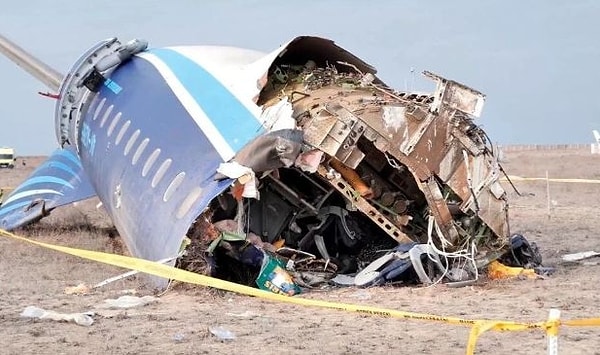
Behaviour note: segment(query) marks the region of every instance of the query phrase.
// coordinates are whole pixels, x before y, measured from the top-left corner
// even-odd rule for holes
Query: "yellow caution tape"
[[[545,325],[546,331],[547,336],[552,336],[556,337],[558,334],[560,323],[559,319],[554,321],[547,321]]]
[[[590,179],[563,178],[549,178],[547,179],[543,177],[535,178],[531,178],[516,176],[508,176],[508,178],[502,178],[501,181],[508,181],[509,178],[512,181],[546,181],[553,182],[576,183],[583,183],[600,184],[600,180]]]
[[[560,321],[560,325],[571,326],[581,327],[586,326],[600,326],[600,318],[587,318],[585,319],[563,320]]]
[[[119,267],[135,270],[156,276],[188,283],[211,287],[223,290],[266,299],[294,304],[341,310],[363,314],[406,319],[434,321],[467,326],[475,324],[475,320],[438,316],[434,315],[401,311],[383,308],[339,303],[281,295],[199,274],[158,263],[142,259],[119,255],[73,248],[44,243],[21,237],[0,229],[0,233],[11,238],[40,246],[46,248],[87,259]],[[524,323],[521,327],[531,327]]]
[[[21,237],[0,229],[0,233],[11,238],[79,257],[119,267],[135,270],[156,276],[219,289],[276,301],[308,306],[342,310],[363,314],[406,319],[434,321],[458,325],[473,326],[477,321],[467,319],[401,311],[376,307],[339,303],[280,295],[254,288],[199,274],[158,263],[142,259],[119,255],[73,248],[44,243]],[[541,328],[539,324],[531,324],[500,321],[495,321],[504,328],[498,330],[521,330]]]
[[[469,336],[467,344],[466,353],[468,355],[474,354],[478,338],[486,331],[490,330],[496,327],[499,323],[492,321],[477,321],[472,327]]]
[[[414,320],[431,321],[471,327],[467,347],[467,354],[473,354],[479,337],[488,330],[501,331],[525,331],[537,329],[543,329],[547,331],[558,330],[558,325],[582,326],[600,326],[600,318],[594,318],[574,320],[530,323],[525,323],[497,320],[474,320],[395,310],[377,307],[332,302],[281,295],[195,273],[170,266],[142,259],[119,255],[73,248],[40,242],[22,237],[0,229],[0,235],[71,255],[115,266],[129,269],[168,279],[214,288],[260,298],[293,304],[339,310],[367,315]]]

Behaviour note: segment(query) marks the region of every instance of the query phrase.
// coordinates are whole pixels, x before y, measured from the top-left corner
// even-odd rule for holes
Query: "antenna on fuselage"
[[[5,37],[0,34],[0,52],[37,79],[56,92],[59,90],[63,76],[63,75],[38,59]]]

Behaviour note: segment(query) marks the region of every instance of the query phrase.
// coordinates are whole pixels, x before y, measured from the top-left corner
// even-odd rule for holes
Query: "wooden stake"
[[[547,202],[547,216],[549,220],[551,217],[551,200],[550,196],[549,179],[549,175],[547,169],[546,172],[546,184]]]

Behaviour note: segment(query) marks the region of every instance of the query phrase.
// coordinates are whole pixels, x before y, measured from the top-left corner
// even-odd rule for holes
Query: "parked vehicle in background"
[[[4,148],[0,148],[0,168],[14,168],[16,159],[15,157],[15,153],[14,148],[2,147]]]

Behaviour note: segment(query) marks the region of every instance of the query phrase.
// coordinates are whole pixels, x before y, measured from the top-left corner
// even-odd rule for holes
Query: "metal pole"
[[[549,311],[548,324],[546,332],[547,338],[547,355],[558,355],[558,336],[560,316],[560,310],[556,309],[552,309]]]
[[[547,216],[549,220],[551,217],[551,201],[550,194],[549,177],[548,170],[546,170],[546,185],[547,203]]]
[[[56,92],[58,91],[63,77],[63,75],[38,59],[5,37],[0,34],[0,52],[21,67],[30,74],[39,80],[51,89]]]

